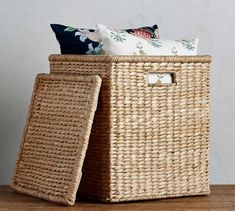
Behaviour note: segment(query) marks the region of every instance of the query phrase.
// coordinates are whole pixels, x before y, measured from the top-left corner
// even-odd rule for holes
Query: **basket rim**
[[[49,57],[49,61],[52,62],[60,61],[61,62],[77,62],[75,61],[84,62],[127,62],[131,63],[146,62],[165,62],[186,63],[202,63],[206,62],[207,63],[211,63],[211,57],[210,55],[206,55],[186,56],[138,56],[134,55],[129,56],[125,55],[116,56],[106,55],[88,55],[62,54],[51,54]]]

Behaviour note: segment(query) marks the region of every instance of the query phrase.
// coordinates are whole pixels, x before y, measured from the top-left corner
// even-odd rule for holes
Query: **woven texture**
[[[74,204],[81,176],[81,171],[87,147],[92,123],[97,104],[98,95],[101,82],[100,76],[71,76],[39,74],[36,79],[33,92],[31,103],[21,146],[16,165],[16,167],[11,186],[16,191],[59,203],[70,205]]]
[[[102,79],[102,84],[98,107],[93,124],[89,145],[83,168],[83,176],[79,189],[79,195],[99,200],[113,202],[148,199],[209,194],[208,173],[209,131],[209,73],[211,60],[210,56],[173,57],[135,56],[71,56],[53,55],[49,56],[51,73],[99,74]],[[150,85],[146,79],[149,72],[171,72],[174,76],[174,84],[158,84]]]

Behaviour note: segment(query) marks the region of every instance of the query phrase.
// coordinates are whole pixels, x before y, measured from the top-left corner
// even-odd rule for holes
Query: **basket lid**
[[[75,202],[77,190],[79,186],[82,173],[81,172],[88,144],[90,133],[95,111],[97,106],[98,96],[101,84],[101,78],[97,76],[52,75],[44,74],[39,74],[36,78],[27,120],[18,157],[11,187],[18,192],[24,193],[47,200],[72,206]]]

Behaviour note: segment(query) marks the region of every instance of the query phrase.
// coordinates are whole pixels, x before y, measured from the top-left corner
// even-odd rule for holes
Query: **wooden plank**
[[[67,207],[28,196],[16,193],[11,190],[9,186],[0,186],[0,211],[6,211],[10,210],[25,211],[32,210],[47,211],[67,210],[98,211],[102,210],[103,211],[109,210],[134,211],[139,210],[143,211],[148,210],[148,211],[157,210],[186,211],[213,210],[218,211],[231,210],[231,211],[235,210],[235,185],[211,185],[211,194],[207,196],[186,197],[182,198],[167,199],[147,201],[133,202],[113,204],[108,204],[100,203],[92,201],[77,201],[75,205],[71,207]]]

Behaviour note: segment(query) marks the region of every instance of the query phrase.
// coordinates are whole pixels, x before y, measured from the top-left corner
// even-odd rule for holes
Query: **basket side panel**
[[[110,85],[110,77],[111,63],[108,61],[99,62],[89,61],[84,61],[79,59],[66,61],[62,60],[60,62],[58,55],[56,60],[50,59],[50,72],[53,74],[80,74],[91,75],[98,74],[102,79],[102,83],[99,97],[98,104],[93,123],[88,147],[82,171],[83,176],[82,177],[78,192],[80,197],[86,197],[105,200],[110,198],[110,160],[109,156],[110,130]]]
[[[209,193],[208,174],[209,126],[209,77],[210,61],[204,62],[199,61],[189,62],[185,62],[182,58],[182,62],[117,62],[113,64],[111,94],[111,120],[112,124],[111,131],[111,150],[110,154],[111,158],[111,193],[110,202],[124,201],[170,197],[205,194]],[[176,77],[174,84],[165,85],[161,84],[149,85],[146,79],[147,72],[174,72]]]
[[[78,192],[79,196],[91,198],[96,199],[101,199],[105,200],[110,198],[110,163],[110,155],[109,157],[110,149],[110,118],[109,120],[110,112],[110,92],[108,87],[103,86],[100,93],[99,98],[98,105],[93,124],[89,142],[88,148],[85,159],[84,164],[82,171],[83,174]]]
[[[98,62],[92,61],[80,61],[79,59],[75,60],[66,61],[62,60],[58,60],[58,55],[56,60],[51,59],[50,62],[50,73],[53,74],[76,74],[95,75],[99,75],[102,79],[102,85],[103,85],[109,82],[110,69],[110,65],[111,65],[109,61]]]

